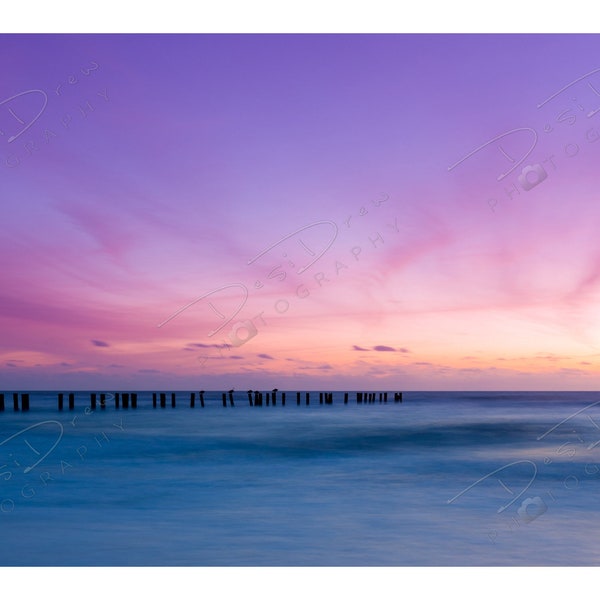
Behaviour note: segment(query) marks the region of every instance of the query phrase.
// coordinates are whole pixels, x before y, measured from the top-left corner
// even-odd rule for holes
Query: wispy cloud
[[[110,345],[106,342],[99,340],[91,340],[91,342],[94,346],[99,347],[109,347]]]

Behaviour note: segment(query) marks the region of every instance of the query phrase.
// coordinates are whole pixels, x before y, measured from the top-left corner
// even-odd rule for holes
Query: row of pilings
[[[245,393],[250,406],[285,406],[287,401],[293,401],[294,393],[296,405],[311,405],[311,392],[280,392],[277,388],[269,392],[249,390]],[[113,393],[89,393],[89,405],[92,410],[105,410],[109,404],[113,404],[115,409],[136,409],[138,405],[138,393],[132,392],[117,392]],[[174,409],[177,405],[177,396],[175,392],[152,392],[152,408],[166,408],[168,404]],[[357,404],[388,403],[388,392],[355,392],[355,399]],[[27,412],[30,408],[30,393],[14,393],[13,395],[13,410]],[[57,393],[57,409],[62,412],[67,406],[69,410],[75,410],[75,393]],[[205,391],[191,392],[189,398],[189,407],[196,408],[196,397],[200,407],[205,408]],[[333,405],[333,392],[312,392],[314,403],[318,394],[318,404]],[[234,389],[221,393],[222,407],[235,407]],[[0,392],[0,412],[5,411],[5,394]],[[402,402],[402,392],[393,392],[393,402]],[[343,400],[344,404],[348,404],[350,394],[344,391]],[[218,397],[218,392],[211,392]],[[238,392],[238,402],[240,399],[240,392]]]

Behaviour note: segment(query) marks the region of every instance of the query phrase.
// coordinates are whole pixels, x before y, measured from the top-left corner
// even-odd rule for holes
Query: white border
[[[591,33],[599,27],[590,16],[589,4],[569,1],[568,8],[560,6],[554,12],[551,4],[510,0],[494,3],[471,0],[419,0],[411,2],[400,0],[370,0],[366,2],[334,0],[169,0],[163,3],[138,0],[40,0],[7,3],[3,6],[0,32],[5,33],[156,33],[431,33],[552,33],[556,32]]]

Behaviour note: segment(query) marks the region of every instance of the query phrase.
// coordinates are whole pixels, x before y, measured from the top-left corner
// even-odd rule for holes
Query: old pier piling
[[[295,394],[296,406],[301,406],[304,393],[306,407],[310,405],[310,392],[302,392],[298,391],[284,392],[275,388],[271,391],[263,392],[256,390],[247,390],[248,404],[252,407],[266,405],[276,407],[280,398],[279,405],[285,407],[289,392],[292,405]],[[107,395],[110,402],[114,397],[115,409],[137,409],[138,393],[134,392],[126,392],[110,394],[91,392],[85,392],[89,394],[89,405],[94,412],[97,408],[97,402],[99,398],[100,409],[106,409]],[[354,394],[357,404],[380,404],[388,402],[388,395],[396,403],[401,403],[403,399],[403,392],[337,392],[338,401],[341,405],[343,394],[343,404],[347,405]],[[6,411],[5,396],[13,394],[13,404],[15,412],[21,411],[25,412],[30,410],[30,393],[13,392],[7,393],[0,393],[0,412]],[[160,408],[166,408],[169,393],[171,398],[171,407],[176,408],[176,392],[152,392],[152,407],[156,409],[160,400]],[[57,393],[58,410],[63,412],[65,402],[68,398],[68,410],[75,411],[75,399],[76,393],[70,392],[64,393]],[[235,389],[221,392],[222,407],[235,407]],[[318,392],[320,405],[333,405],[336,392]],[[196,408],[196,392],[190,392],[190,408]],[[205,407],[204,397],[205,391],[198,391],[198,397],[201,407]],[[217,400],[219,392],[210,392],[209,400]]]

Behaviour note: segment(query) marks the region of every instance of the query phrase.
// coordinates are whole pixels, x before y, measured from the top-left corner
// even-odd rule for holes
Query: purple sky
[[[171,388],[391,389],[597,389],[600,384],[600,245],[599,226],[600,102],[600,36],[484,35],[245,35],[1,36],[0,167],[3,213],[0,241],[0,388]]]

